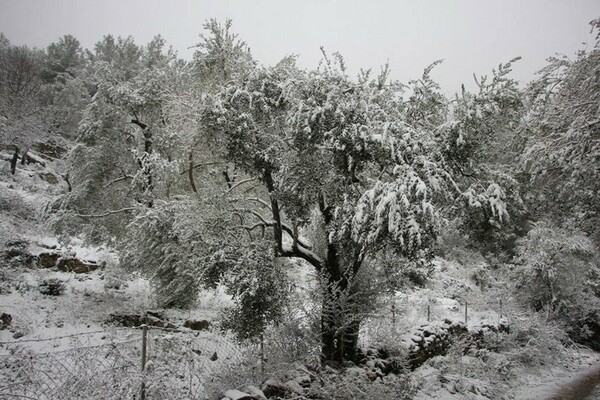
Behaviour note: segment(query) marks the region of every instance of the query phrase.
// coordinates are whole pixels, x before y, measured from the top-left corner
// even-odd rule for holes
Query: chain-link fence
[[[243,361],[244,351],[233,341],[225,337],[203,331],[171,330],[149,327],[145,329],[123,328],[104,331],[80,333],[46,339],[20,340],[0,343],[0,399],[172,399],[205,399],[206,384],[220,371]]]

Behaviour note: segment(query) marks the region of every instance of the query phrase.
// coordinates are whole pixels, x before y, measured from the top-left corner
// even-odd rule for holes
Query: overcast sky
[[[105,34],[133,36],[140,45],[146,43],[159,32],[178,52],[181,57],[189,59],[194,50],[187,49],[196,43],[204,20],[233,18],[233,28],[250,46],[255,57],[264,64],[273,64],[287,54],[298,54],[300,64],[306,67],[315,67],[320,57],[320,45],[329,52],[340,51],[352,72],[362,67],[377,69],[389,59],[393,78],[403,81],[418,77],[426,66],[440,57],[446,61],[432,73],[447,93],[458,90],[462,82],[472,87],[472,74],[486,74],[499,63],[520,55],[522,59],[514,68],[514,77],[522,81],[531,80],[534,72],[544,66],[546,58],[558,52],[573,57],[577,50],[594,44],[588,22],[600,16],[600,0],[381,0],[360,1],[356,0],[171,0],[0,0],[0,28],[13,44],[44,47],[64,34],[71,34],[78,38],[84,47],[90,48]]]

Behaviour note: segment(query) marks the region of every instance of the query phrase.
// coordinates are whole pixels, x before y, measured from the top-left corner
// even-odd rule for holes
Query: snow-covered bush
[[[56,278],[47,279],[42,281],[39,285],[39,290],[41,294],[52,296],[59,296],[63,294],[66,288],[64,282]]]
[[[125,239],[120,245],[120,260],[123,267],[130,270],[140,272],[151,280],[156,291],[159,305],[163,307],[187,308],[193,305],[200,285],[199,277],[202,273],[202,250],[205,243],[202,238],[204,223],[203,213],[195,200],[187,197],[180,197],[167,201],[157,200],[152,208],[140,207],[136,216],[127,228]]]
[[[411,380],[409,375],[400,375],[390,374],[380,379],[372,381],[368,378],[366,371],[360,368],[349,368],[346,372],[338,373],[324,373],[319,375],[320,380],[320,384],[310,386],[308,398],[340,400],[352,399],[363,400],[379,399],[380,400],[408,400],[413,399],[416,393],[416,385]]]
[[[520,243],[519,254],[522,263],[520,271],[520,287],[526,289],[521,292],[528,304],[538,311],[544,310],[550,315],[566,315],[568,309],[585,298],[597,297],[591,286],[592,278],[598,275],[598,254],[592,242],[585,234],[569,229],[555,227],[547,222],[539,222]]]
[[[259,357],[258,352],[251,348],[244,348],[238,362],[234,363],[225,363],[212,371],[210,378],[206,380],[204,388],[205,390],[205,398],[212,400],[219,400],[223,398],[223,391],[234,388],[243,389],[248,386],[258,386],[263,379],[258,362]]]
[[[320,351],[318,317],[316,310],[312,313],[311,318],[298,318],[293,315],[290,308],[290,313],[286,314],[277,326],[270,327],[265,331],[264,342],[265,371],[270,372],[274,372],[283,367],[291,365],[296,362],[312,363],[318,360]]]
[[[220,275],[219,281],[224,283],[235,304],[233,308],[226,310],[224,320],[222,324],[224,328],[232,330],[240,340],[247,340],[256,341],[262,338],[268,325],[279,322],[282,318],[289,296],[289,285],[284,271],[285,261],[275,259],[272,245],[267,241],[257,241],[250,244],[245,249],[233,248],[214,254],[211,267],[220,271],[212,272]]]
[[[519,296],[529,305],[537,311],[544,311],[548,318],[553,318],[564,323],[568,333],[576,341],[589,344],[596,348],[600,348],[600,341],[596,338],[600,333],[600,316],[597,311],[600,307],[600,298],[597,291],[597,279],[600,274],[600,257],[594,245],[588,236],[576,230],[556,227],[547,222],[541,222],[520,242],[519,253],[522,264],[519,272]]]

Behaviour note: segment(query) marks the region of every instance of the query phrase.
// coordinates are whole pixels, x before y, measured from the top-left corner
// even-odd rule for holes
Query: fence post
[[[427,307],[427,321],[430,322],[430,304],[428,304]]]
[[[264,336],[261,332],[260,339],[260,360],[261,374],[263,379],[264,379],[265,373],[265,365],[264,346]]]
[[[502,300],[500,300],[500,318],[504,317],[503,316],[503,307]]]
[[[146,378],[145,369],[146,365],[147,339],[147,325],[142,325],[142,379],[140,397],[141,400],[145,400],[146,396],[146,391],[145,382]]]
[[[465,299],[465,325],[469,324],[468,323],[468,303]]]

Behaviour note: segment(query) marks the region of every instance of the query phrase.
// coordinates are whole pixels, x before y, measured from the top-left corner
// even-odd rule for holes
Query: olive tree
[[[287,58],[272,68],[255,68],[237,79],[226,83],[219,93],[211,97],[202,113],[202,121],[208,134],[224,149],[224,157],[247,175],[239,184],[249,181],[260,184],[261,189],[245,192],[236,185],[231,193],[239,205],[240,226],[250,233],[262,233],[272,240],[275,256],[298,258],[311,265],[322,278],[321,341],[323,358],[336,360],[355,359],[365,293],[360,276],[368,273],[366,260],[384,249],[409,259],[421,258],[434,241],[442,218],[442,208],[458,196],[477,197],[476,207],[489,207],[500,219],[506,212],[501,191],[464,192],[455,180],[434,129],[446,120],[447,104],[429,77],[429,68],[421,80],[412,82],[411,95],[405,97],[404,86],[387,79],[388,69],[384,68],[378,77],[364,71],[355,80],[348,76],[341,56],[336,55],[333,60],[326,57],[317,70],[306,72],[297,68],[293,58]],[[301,234],[309,224],[320,226],[322,232],[310,241]]]

